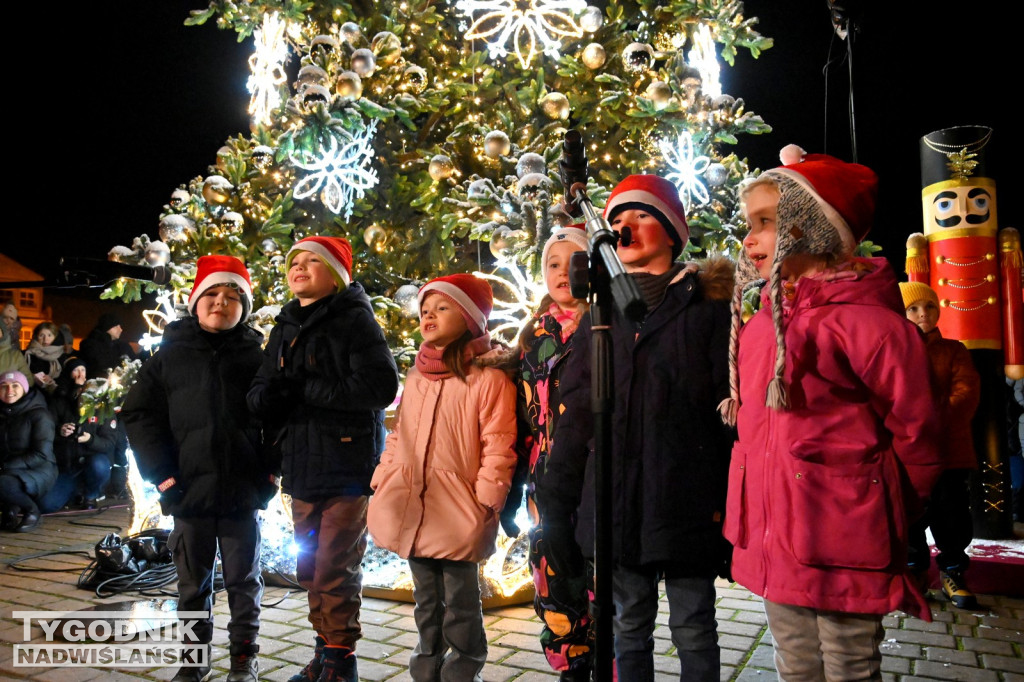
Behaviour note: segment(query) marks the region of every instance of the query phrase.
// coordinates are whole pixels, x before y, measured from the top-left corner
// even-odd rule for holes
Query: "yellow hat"
[[[913,303],[920,300],[928,300],[934,303],[938,308],[939,304],[938,297],[935,291],[929,285],[919,282],[900,282],[899,285],[903,300],[904,306],[906,309]]]

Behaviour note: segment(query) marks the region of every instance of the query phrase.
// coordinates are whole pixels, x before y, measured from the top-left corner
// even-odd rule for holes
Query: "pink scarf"
[[[562,309],[557,303],[552,303],[547,312],[559,323],[561,330],[561,341],[564,343],[572,334],[578,326],[579,318],[579,309],[566,310]]]
[[[438,348],[428,343],[423,343],[418,352],[415,359],[415,366],[422,375],[429,380],[434,381],[443,380],[454,375],[446,366],[443,361],[444,348]],[[485,333],[472,339],[463,350],[463,365],[469,362],[474,358],[491,350],[491,342],[489,333]]]

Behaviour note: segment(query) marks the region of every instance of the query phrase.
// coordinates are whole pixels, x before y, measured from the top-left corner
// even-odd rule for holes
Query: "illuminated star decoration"
[[[721,70],[718,61],[713,37],[710,29],[706,24],[702,24],[695,33],[692,39],[693,46],[687,57],[687,63],[699,71],[701,78],[701,89],[703,94],[713,97],[717,97],[723,93],[719,79]]]
[[[139,346],[150,352],[161,343],[164,326],[180,317],[175,310],[174,298],[178,296],[184,304],[188,292],[183,291],[177,293],[172,290],[163,290],[156,297],[156,307],[152,309],[143,311],[143,317],[147,326],[147,330],[139,340]]]
[[[472,273],[476,276],[494,283],[492,287],[495,291],[492,312],[489,319],[499,323],[491,329],[491,334],[508,338],[510,343],[516,343],[523,326],[531,318],[546,290],[545,284],[532,282],[525,276],[522,269],[512,261],[500,260],[497,269],[506,271],[508,276],[479,272]],[[510,298],[499,295],[499,291],[508,291]]]
[[[472,18],[477,11],[483,13],[474,19],[465,37],[471,40],[480,39],[486,42],[491,59],[508,56],[506,45],[511,37],[514,51],[522,68],[528,69],[538,51],[538,41],[542,46],[543,53],[554,59],[558,59],[561,46],[561,38],[580,38],[584,33],[573,17],[587,7],[587,0],[459,0],[455,6]]]
[[[698,206],[709,202],[709,195],[706,185],[698,177],[706,171],[710,163],[710,158],[706,156],[694,157],[692,135],[687,131],[683,131],[678,136],[674,144],[668,140],[663,140],[659,145],[666,162],[672,170],[664,177],[674,183],[679,190],[679,196],[688,212],[690,208],[691,199],[696,200]]]
[[[348,139],[340,146],[337,137],[332,137],[328,149],[321,147],[318,159],[303,161],[292,155],[291,160],[296,167],[311,172],[298,181],[293,191],[294,198],[301,199],[308,197],[323,189],[321,199],[324,205],[335,214],[343,214],[346,220],[350,217],[354,199],[363,197],[366,189],[374,187],[379,182],[376,170],[364,167],[371,161],[373,151],[370,141],[375,133],[377,121],[373,119],[369,125],[354,134],[342,131]]]
[[[272,121],[271,112],[281,104],[280,86],[288,79],[283,66],[288,57],[288,47],[284,37],[286,24],[276,13],[270,14],[264,13],[262,27],[255,30],[255,53],[249,57],[250,75],[247,82],[247,89],[252,94],[248,112],[258,124],[269,125]]]

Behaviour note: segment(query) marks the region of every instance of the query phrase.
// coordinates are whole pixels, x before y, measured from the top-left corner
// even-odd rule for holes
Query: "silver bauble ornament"
[[[597,32],[603,25],[603,15],[601,9],[597,7],[587,7],[582,13],[578,20],[579,25],[582,30],[589,33]]]
[[[180,188],[173,190],[169,201],[169,205],[174,208],[178,208],[186,204],[190,200],[191,196],[190,191]]]
[[[401,88],[406,90],[414,94],[419,94],[426,88],[427,82],[427,72],[423,67],[413,64],[409,64],[404,70],[401,84]]]
[[[335,84],[335,93],[340,99],[348,101],[359,99],[361,96],[363,87],[360,75],[353,71],[342,71],[337,77]]]
[[[541,98],[540,103],[542,111],[546,117],[552,120],[564,120],[568,118],[570,113],[570,102],[564,94],[557,92],[549,92]]]
[[[665,81],[659,80],[652,80],[645,91],[645,96],[652,101],[656,109],[661,110],[668,106],[671,100],[672,94],[671,87]]]
[[[265,255],[270,256],[277,254],[280,254],[281,250],[276,241],[270,238],[267,238],[262,241],[260,245],[261,250],[263,251]]]
[[[277,267],[284,265],[285,261],[285,256],[279,253],[277,253],[269,258],[269,262],[272,266]]]
[[[304,93],[305,89],[312,85],[325,85],[328,81],[328,74],[324,69],[316,65],[309,64],[304,66],[299,70],[295,87],[297,92],[300,94]]]
[[[595,70],[603,66],[606,62],[607,56],[604,46],[595,42],[587,45],[582,52],[581,56],[581,60],[588,69]]]
[[[396,291],[394,297],[394,301],[401,309],[401,314],[407,318],[418,318],[419,312],[418,295],[419,287],[413,284],[406,284],[399,287]]]
[[[516,165],[516,173],[518,178],[522,178],[527,175],[533,173],[546,173],[546,163],[543,156],[537,153],[527,152],[521,156]]]
[[[382,66],[389,66],[401,57],[401,41],[398,36],[389,31],[383,31],[376,34],[371,41],[371,49],[375,56],[378,63]]]
[[[353,43],[359,40],[362,35],[360,27],[355,22],[344,22],[340,28],[340,34],[342,38],[350,43]]]
[[[624,69],[628,72],[636,74],[647,70],[653,65],[654,59],[654,51],[652,46],[645,43],[635,42],[628,45],[622,52],[622,60]]]
[[[484,153],[490,158],[497,158],[508,154],[511,148],[511,144],[508,136],[505,132],[498,130],[488,132],[484,139]]]
[[[713,163],[709,165],[704,174],[709,186],[713,187],[717,187],[723,184],[728,178],[729,173],[727,168],[721,163]]]
[[[122,245],[118,245],[109,250],[107,256],[108,261],[127,264],[136,262],[136,255],[133,249]]]
[[[310,44],[309,55],[329,55],[334,53],[338,46],[338,41],[334,36],[322,34],[313,38]]]
[[[366,228],[363,235],[364,242],[370,247],[378,247],[383,245],[387,237],[387,233],[383,228],[376,224],[372,224]]]
[[[159,235],[162,242],[183,242],[188,240],[189,233],[195,230],[195,225],[194,221],[186,216],[178,214],[170,214],[161,219],[159,225]]]
[[[304,89],[302,96],[302,105],[307,111],[311,111],[317,106],[322,105],[329,106],[331,101],[331,94],[327,87],[319,84],[309,85]]]
[[[362,77],[367,77],[373,74],[376,68],[376,58],[373,52],[366,48],[361,48],[354,51],[351,57],[351,70],[355,72]]]
[[[270,146],[264,145],[257,145],[252,150],[250,154],[250,159],[253,166],[258,170],[263,171],[270,167],[274,159],[274,151]]]
[[[509,234],[512,232],[508,227],[502,226],[495,229],[491,236],[489,247],[492,256],[498,259],[506,259],[510,254],[509,252],[512,247],[512,242],[509,238]]]
[[[233,211],[228,211],[223,214],[220,221],[222,226],[230,232],[236,232],[241,230],[244,225],[244,218],[240,213]]]
[[[219,175],[211,175],[206,178],[203,185],[202,192],[204,198],[208,203],[215,204],[223,204],[229,200],[231,196],[231,191],[235,188],[227,179]]]
[[[491,192],[489,185],[489,181],[485,179],[479,179],[470,183],[467,189],[467,196],[468,200],[477,203],[488,203]]]
[[[551,186],[551,182],[545,173],[529,173],[520,178],[517,184],[517,191],[520,197],[526,200],[533,200],[541,190],[548,190]]]
[[[450,177],[454,170],[454,165],[450,157],[442,154],[434,155],[429,163],[428,172],[431,178],[436,181],[442,180]]]
[[[167,244],[162,241],[152,241],[146,248],[144,255],[144,259],[148,265],[154,267],[166,265],[170,260],[170,250]]]

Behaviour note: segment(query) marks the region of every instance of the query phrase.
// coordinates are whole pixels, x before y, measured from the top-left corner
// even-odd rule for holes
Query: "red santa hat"
[[[680,199],[678,190],[673,183],[659,176],[644,174],[635,174],[627,177],[618,184],[610,194],[604,210],[604,218],[610,222],[620,211],[642,207],[657,218],[673,242],[673,259],[679,256],[689,238],[689,231],[685,216],[686,210]]]
[[[335,280],[339,286],[339,290],[347,287],[351,282],[352,256],[352,249],[350,243],[345,239],[340,237],[310,236],[300,240],[293,245],[286,255],[286,267],[289,268],[296,254],[300,251],[307,251],[316,254],[322,258],[331,271]]]
[[[421,306],[427,295],[431,293],[441,294],[457,305],[474,338],[487,333],[487,322],[493,308],[493,294],[490,286],[486,281],[471,274],[454,274],[433,279],[421,287],[418,293],[418,301]]]
[[[550,248],[556,243],[567,242],[576,246],[578,251],[588,251],[589,247],[589,240],[583,223],[579,223],[558,228],[553,231],[543,247],[541,263],[542,266],[546,264]]]
[[[199,258],[197,262],[197,270],[193,288],[188,298],[187,307],[190,315],[194,315],[197,302],[204,292],[213,287],[225,285],[230,286],[238,290],[241,296],[243,310],[241,320],[246,320],[252,308],[253,298],[251,281],[249,273],[245,266],[239,259],[232,256],[220,255],[207,255]]]

